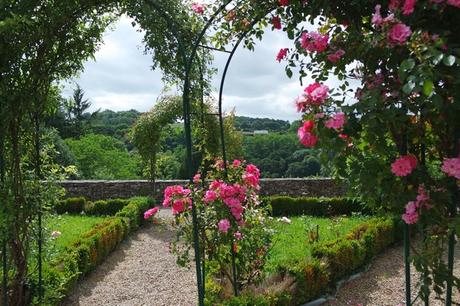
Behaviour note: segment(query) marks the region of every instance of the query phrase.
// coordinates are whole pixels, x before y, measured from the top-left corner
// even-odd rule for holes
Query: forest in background
[[[90,112],[91,102],[84,97],[84,92],[78,85],[71,99],[65,99],[61,97],[57,98],[59,105],[56,112],[46,120],[46,131],[45,140],[54,146],[57,152],[55,158],[57,163],[70,169],[70,179],[139,179],[148,177],[147,170],[136,148],[130,140],[130,130],[142,113],[134,110],[116,112],[109,110]],[[328,170],[320,164],[319,151],[303,147],[299,142],[296,133],[301,123],[267,118],[253,118],[241,116],[234,116],[233,120],[236,130],[242,133],[242,158],[257,165],[261,170],[263,177],[270,178],[324,176],[328,176]],[[185,139],[183,125],[178,122],[164,128],[161,140],[157,163],[157,179],[183,179],[187,177],[185,166]],[[268,134],[256,135],[249,135],[255,131],[268,131]]]

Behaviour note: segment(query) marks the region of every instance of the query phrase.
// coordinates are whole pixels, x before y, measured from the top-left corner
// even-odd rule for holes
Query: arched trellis
[[[190,74],[200,44],[206,32],[219,15],[232,0],[224,1],[222,5],[217,9],[201,31],[193,45],[191,53],[187,54],[182,40],[172,18],[164,11],[158,1],[152,0],[146,0],[167,22],[171,30],[177,34],[177,39],[179,46],[179,51],[185,65],[184,69],[185,71],[183,93],[184,117],[184,122],[186,138],[187,160],[190,180],[192,180],[193,172],[191,165],[193,164],[191,126],[190,91]],[[226,64],[221,82],[219,94],[219,120],[220,124],[222,152],[225,166],[227,160],[224,135],[222,107],[222,100],[225,81],[228,69],[235,53],[241,42],[250,31],[243,33],[235,44]],[[197,213],[194,205],[192,207],[192,214],[193,218],[197,276],[197,280],[199,295],[199,303],[202,304],[204,299],[204,270],[201,266],[197,228]],[[405,248],[406,274],[406,297],[408,306],[411,302],[410,285],[409,244],[409,226],[404,226]],[[42,297],[42,278],[41,255],[42,251],[41,230],[41,207],[38,214],[39,230],[38,248],[39,256],[38,264],[39,268],[39,289],[40,297]],[[3,263],[3,291],[5,296],[7,287],[6,280],[7,275],[6,258],[6,246],[5,239],[3,239],[2,247]],[[453,246],[455,242],[455,237],[453,234],[449,241],[448,264],[449,273],[452,273],[453,260],[454,256],[453,251]],[[39,138],[36,138],[35,145],[35,152],[37,157],[36,164],[36,177],[41,177],[39,151],[40,147]],[[39,135],[40,122],[38,110],[34,115],[35,135]],[[446,305],[451,305],[452,283],[447,283],[447,292]],[[3,155],[0,150],[0,168],[2,182],[3,184],[4,172]],[[233,269],[235,279],[237,270]],[[3,298],[7,302],[7,296]],[[236,287],[234,292],[237,293]],[[256,20],[253,25],[258,22]],[[455,209],[452,213],[456,213]]]

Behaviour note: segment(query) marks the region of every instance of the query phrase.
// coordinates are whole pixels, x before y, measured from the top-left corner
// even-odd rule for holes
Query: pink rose
[[[243,238],[243,234],[242,233],[237,231],[237,232],[234,233],[234,237],[238,240],[241,240]]]
[[[391,0],[389,5],[389,9],[392,11],[394,11],[398,9],[402,6],[403,3],[401,2],[404,0]]]
[[[447,0],[447,4],[460,8],[460,0]]]
[[[340,130],[343,127],[345,123],[345,114],[341,112],[336,114],[333,117],[325,122],[325,126],[330,129]]]
[[[404,214],[402,215],[402,219],[408,224],[414,224],[418,222],[419,216],[418,212],[417,211],[418,208],[416,203],[412,201],[406,205],[406,209]]]
[[[449,176],[457,178],[455,179],[460,179],[460,157],[458,158],[456,158],[444,159],[441,170],[446,173]]]
[[[375,8],[375,12],[372,17],[372,24],[377,25],[377,26],[382,24],[383,23],[383,19],[381,15],[381,6],[379,3]]]
[[[233,163],[234,168],[235,167],[239,167],[241,165],[241,161],[239,160],[234,160]]]
[[[151,209],[150,209],[145,212],[144,215],[144,219],[146,220],[158,213],[159,209],[160,208],[156,207]]]
[[[405,15],[409,15],[413,13],[414,12],[414,8],[416,3],[416,0],[405,0],[405,2],[403,8],[403,14]]]
[[[251,173],[247,173],[243,174],[243,177],[242,177],[246,185],[252,187],[257,188],[257,187],[259,183],[259,178],[253,174]]]
[[[413,155],[404,155],[406,156],[402,156],[394,162],[392,163],[391,167],[391,171],[397,176],[406,176],[410,174],[416,168],[417,164],[417,160],[415,156]]]
[[[392,27],[388,34],[389,41],[391,44],[400,45],[404,45],[409,37],[410,37],[412,33],[411,28],[402,23],[398,23]]]
[[[328,55],[327,57],[330,62],[334,63],[338,62],[345,53],[345,51],[341,49],[333,53],[329,54]]]
[[[207,190],[205,194],[204,202],[207,203],[209,203],[215,201],[217,198],[217,193],[215,191],[211,190]]]
[[[283,48],[282,50],[281,48],[276,58],[277,61],[280,62],[286,57],[289,50],[288,48]]]
[[[172,211],[173,215],[176,215],[182,213],[184,210],[185,212],[185,203],[184,199],[178,199],[173,202]]]
[[[273,16],[271,20],[271,22],[274,28],[277,29],[281,29],[282,27],[281,20],[279,16]]]
[[[313,83],[306,87],[304,91],[306,94],[307,101],[306,102],[307,104],[320,105],[328,98],[328,94],[329,88],[325,85],[318,83]]]
[[[192,3],[191,7],[194,12],[198,14],[203,14],[205,10],[205,6],[201,4],[197,3]]]
[[[193,177],[193,181],[196,185],[197,184],[200,182],[201,178],[201,175],[202,174],[198,173]]]
[[[218,228],[220,232],[227,233],[231,226],[230,221],[227,219],[221,219],[218,224]]]
[[[316,135],[309,130],[307,128],[306,130],[304,126],[301,126],[298,130],[298,136],[300,141],[304,146],[309,147],[314,147],[316,144],[318,139]]]
[[[326,50],[328,46],[329,36],[327,35],[323,35],[317,32],[309,32],[307,33],[303,33],[301,39],[301,44],[302,48],[309,52],[322,52]]]

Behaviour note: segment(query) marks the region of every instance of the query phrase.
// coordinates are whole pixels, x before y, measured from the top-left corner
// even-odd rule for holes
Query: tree
[[[74,137],[78,139],[84,134],[85,126],[85,121],[84,113],[91,107],[91,103],[88,99],[84,99],[84,92],[80,85],[76,83],[76,87],[74,90],[72,99],[64,107],[68,110],[69,117],[69,121],[73,122],[74,130]]]
[[[75,158],[79,175],[83,179],[138,179],[141,173],[140,160],[139,156],[129,154],[122,142],[112,137],[101,135],[90,134],[77,139],[68,139],[65,141]]]

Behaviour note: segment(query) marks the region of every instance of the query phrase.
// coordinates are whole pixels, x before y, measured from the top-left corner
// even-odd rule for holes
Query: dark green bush
[[[83,197],[77,197],[75,198],[69,198],[58,202],[54,207],[56,213],[59,214],[69,213],[70,214],[78,214],[82,213],[86,204],[86,199]]]
[[[278,196],[266,197],[265,203],[271,206],[271,212],[273,217],[306,215],[317,216],[326,216],[349,215],[353,213],[358,213],[369,214],[369,212],[359,200],[350,198],[316,198],[300,197]]]
[[[93,202],[89,202],[85,205],[84,210],[87,215],[104,216],[104,215],[113,216],[124,208],[131,201],[124,199],[110,199],[108,200],[101,200]]]

